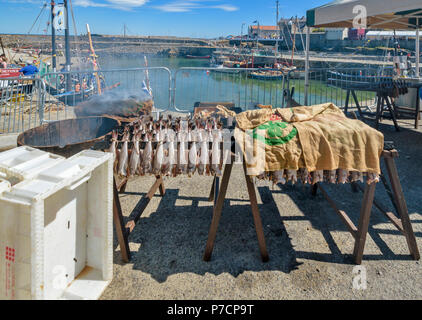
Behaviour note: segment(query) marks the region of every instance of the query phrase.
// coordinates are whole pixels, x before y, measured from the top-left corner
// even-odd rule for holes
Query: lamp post
[[[256,23],[257,25],[257,48],[259,48],[258,44],[259,40],[259,33],[260,27],[259,22],[260,21],[256,20],[252,23]]]
[[[243,28],[246,24],[247,23],[242,23],[241,28],[241,33],[240,44],[240,48],[242,44],[243,34]]]

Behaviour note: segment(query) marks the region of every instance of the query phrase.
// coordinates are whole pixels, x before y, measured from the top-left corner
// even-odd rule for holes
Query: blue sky
[[[153,35],[199,37],[216,37],[240,33],[242,23],[249,25],[257,19],[261,25],[275,25],[275,0],[153,0],[72,0],[78,33],[85,33],[85,24],[89,22],[92,33],[111,34],[123,34],[123,24],[127,25],[129,35]],[[41,0],[0,0],[0,33],[27,33],[30,29],[45,2]],[[287,17],[305,15],[306,10],[329,2],[329,0],[280,0],[280,16]],[[45,9],[38,22],[34,27],[31,33],[41,34],[46,27],[49,13]],[[62,0],[56,0],[59,4]],[[245,33],[247,28],[243,27]]]

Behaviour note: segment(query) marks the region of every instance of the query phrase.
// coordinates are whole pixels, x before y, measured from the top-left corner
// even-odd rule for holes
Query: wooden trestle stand
[[[395,214],[384,209],[374,198],[375,189],[377,183],[366,184],[365,189],[357,183],[352,183],[352,190],[362,189],[363,193],[363,197],[358,226],[356,227],[344,210],[339,210],[335,202],[330,198],[320,182],[312,186],[312,194],[316,195],[317,190],[320,189],[323,195],[345,224],[349,231],[355,239],[353,255],[356,264],[361,264],[369,225],[370,215],[372,210],[373,204],[386,216],[401,233],[405,235],[411,256],[416,260],[420,260],[420,256],[415,237],[410,221],[406,203],[403,193],[394,159],[398,156],[398,152],[395,150],[385,151],[381,154],[385,162],[392,189],[392,192],[388,189],[393,203],[400,217],[399,219]],[[220,188],[218,187],[219,179],[215,177],[210,196],[210,201],[215,199],[213,211],[213,216],[203,259],[208,262],[211,258],[219,222],[233,165],[233,160],[231,164],[226,164]],[[247,176],[245,164],[243,164],[247,187],[259,245],[262,261],[266,262],[269,258],[265,242],[264,234],[257,201],[255,185],[251,177]],[[383,182],[386,188],[388,188],[384,176],[382,176]]]
[[[374,199],[376,183],[367,184],[363,187],[357,183],[351,183],[353,191],[359,190],[363,191],[363,197],[358,226],[356,227],[344,210],[339,209],[335,202],[331,199],[320,182],[312,186],[312,192],[314,196],[319,188],[328,202],[345,224],[355,240],[353,255],[356,264],[361,264],[369,225],[370,216],[373,205],[381,211],[406,238],[410,253],[414,260],[419,260],[420,256],[415,237],[410,221],[406,203],[403,193],[394,159],[398,156],[398,152],[395,150],[385,151],[381,154],[385,162],[392,190],[390,190],[383,175],[380,176],[383,182],[400,218],[393,213],[388,211]],[[124,192],[127,180],[124,180],[118,187],[115,179],[113,183],[114,191],[114,222],[118,240],[121,250],[122,260],[127,263],[130,259],[130,251],[128,243],[128,237],[158,188],[162,197],[165,193],[164,183],[161,176],[156,176],[156,180],[145,197],[138,203],[134,210],[129,222],[125,226],[119,199],[119,192]],[[215,176],[208,201],[214,201],[213,214],[203,259],[208,262],[211,258],[220,219],[234,162],[233,154],[231,163],[225,165],[221,186],[219,177]],[[258,206],[255,184],[252,178],[246,174],[246,166],[243,160],[243,169],[246,182],[262,261],[265,262],[269,260],[262,223]]]

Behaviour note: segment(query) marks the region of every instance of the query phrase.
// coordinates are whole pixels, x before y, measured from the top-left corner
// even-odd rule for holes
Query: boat
[[[392,76],[385,76],[361,74],[349,74],[341,72],[335,71],[328,71],[327,84],[330,86],[342,88],[344,89],[369,90],[372,88],[379,86],[379,83],[386,82],[392,79]]]
[[[251,72],[249,75],[250,78],[260,80],[267,80],[265,81],[272,80],[282,80],[285,74],[281,71],[275,70],[264,70],[266,71],[261,71]]]
[[[212,66],[213,69],[210,69],[210,72],[217,73],[235,74],[237,74],[241,72],[240,68],[230,68],[226,67],[223,65],[215,65],[217,66]]]
[[[210,59],[211,57],[210,55],[202,56],[188,55],[184,56],[188,59]]]
[[[223,62],[223,66],[227,68],[253,68],[253,64],[252,62],[244,61],[239,61],[227,60]]]

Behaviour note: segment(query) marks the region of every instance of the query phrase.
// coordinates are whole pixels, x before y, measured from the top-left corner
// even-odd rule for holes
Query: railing
[[[0,133],[17,133],[38,126],[42,122],[45,98],[45,84],[41,79],[35,78],[8,78],[4,80],[0,79]]]
[[[375,68],[322,68],[318,69],[314,68],[309,71],[309,84],[307,92],[308,96],[308,105],[312,105],[331,102],[337,106],[343,108],[348,98],[348,88],[354,88],[364,81],[369,81],[376,82],[382,77],[391,77],[393,70],[388,67],[382,70]],[[305,96],[306,92],[305,83],[305,71],[293,71],[289,73],[286,82],[286,88],[292,89],[294,86],[294,93],[292,97],[296,102],[302,105],[305,103]],[[365,91],[365,86],[358,90],[355,90],[356,97],[360,105],[372,110],[372,107],[375,103],[376,94],[372,91]],[[354,99],[349,94],[349,106],[356,106]]]
[[[174,110],[180,112],[192,112],[193,107],[196,102],[232,102],[237,107],[244,109],[249,109],[254,107],[257,103],[264,104],[270,104],[276,107],[283,107],[283,92],[286,74],[281,74],[278,78],[270,81],[254,78],[256,71],[276,71],[272,69],[232,68],[198,68],[188,67],[178,69],[174,74],[174,79],[172,105]]]
[[[43,121],[51,121],[64,119],[74,117],[73,107],[86,100],[93,95],[97,95],[99,86],[102,93],[110,91],[116,96],[122,95],[140,94],[148,85],[152,90],[152,94],[156,108],[166,110],[171,108],[171,72],[168,68],[162,67],[143,67],[140,68],[104,70],[98,71],[98,78],[94,71],[79,71],[48,73],[42,76],[46,86],[46,111]]]
[[[256,71],[276,71],[272,69],[230,68],[181,68],[171,72],[168,68],[160,67],[105,70],[98,71],[98,79],[92,71],[83,71],[61,72],[45,74],[41,79],[12,78],[0,81],[1,98],[0,111],[0,133],[9,132],[20,132],[38,125],[44,121],[52,121],[76,117],[72,108],[98,92],[98,80],[103,93],[108,91],[118,97],[120,92],[126,92],[130,95],[144,90],[143,85],[147,71],[156,109],[163,111],[192,112],[196,102],[230,102],[243,110],[253,109],[257,103],[281,108],[291,105],[287,103],[291,92],[294,100],[300,105],[304,104],[306,90],[308,95],[308,105],[330,102],[343,108],[349,96],[349,107],[355,106],[355,100],[347,93],[348,87],[369,79],[375,82],[382,77],[391,76],[393,69],[355,68],[311,69],[309,75],[309,87],[305,90],[305,71],[293,71],[288,73],[274,74],[274,79],[269,79]],[[359,104],[370,109],[375,103],[375,93],[364,89],[355,91]]]

